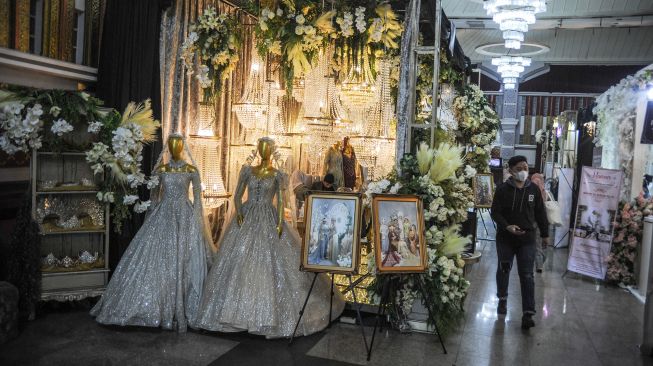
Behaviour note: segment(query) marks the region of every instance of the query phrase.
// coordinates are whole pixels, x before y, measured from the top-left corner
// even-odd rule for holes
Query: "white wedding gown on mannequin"
[[[226,332],[246,331],[272,338],[291,336],[304,301],[313,279],[313,274],[299,271],[301,240],[296,230],[284,222],[281,239],[276,231],[278,214],[272,202],[286,176],[280,172],[273,177],[259,178],[252,173],[252,168],[246,164],[241,170],[238,183],[239,191],[246,186],[248,191],[248,199],[241,209],[245,219],[242,226],[238,225],[236,217],[229,223],[213,266],[208,274],[202,297],[197,326],[208,330]],[[324,329],[328,324],[330,300],[330,280],[323,274],[319,274],[296,335],[307,335]],[[344,299],[336,289],[333,301],[333,319],[340,315],[344,307]]]
[[[146,326],[185,331],[188,324],[195,323],[207,268],[207,246],[201,209],[201,187],[199,173],[160,173],[160,201],[152,206],[145,221],[122,257],[101,299],[91,311],[97,322],[105,324]],[[189,200],[188,191],[191,180],[193,185],[194,203]]]

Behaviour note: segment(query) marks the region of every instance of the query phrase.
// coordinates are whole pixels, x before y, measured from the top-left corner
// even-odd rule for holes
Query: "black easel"
[[[370,361],[377,328],[382,328],[378,331],[382,333],[383,325],[383,319],[390,297],[390,282],[393,280],[385,281],[382,289],[382,293],[376,318],[372,337],[369,348],[368,347],[367,361]],[[433,313],[430,304],[432,303],[430,297],[429,298],[423,286],[421,278],[417,275],[417,279],[423,299],[430,319]],[[435,331],[437,334],[444,354],[447,354],[447,351],[436,323],[435,326]]]
[[[474,209],[477,213],[477,216],[480,216],[482,224],[484,228],[485,232],[485,236],[484,238],[480,238],[477,240],[490,241],[495,241],[497,240],[488,238],[489,234],[483,215],[483,212],[489,210],[486,208],[476,208]],[[494,228],[496,232],[496,224],[492,221],[491,221],[494,227]]]
[[[363,340],[367,351],[369,352],[370,347],[367,342],[360,310],[361,306],[357,301],[355,290],[355,286],[371,274],[367,273],[357,280],[353,282],[352,274],[348,274],[349,281],[349,285],[343,292],[343,294],[351,290],[353,297],[353,304],[356,310],[358,322],[360,327]],[[303,305],[299,313],[299,317],[296,324],[292,335],[289,341],[289,347],[293,343],[297,330],[302,318],[309,299],[312,292],[319,273],[315,271],[315,275]],[[330,296],[329,319],[329,323],[328,327],[330,327],[332,322],[332,311],[334,291],[334,278],[335,274],[331,273],[331,291]]]

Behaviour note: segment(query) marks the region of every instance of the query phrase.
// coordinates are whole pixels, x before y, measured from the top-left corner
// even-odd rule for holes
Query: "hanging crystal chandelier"
[[[365,56],[361,65],[355,66],[350,69],[345,79],[341,82],[340,89],[340,99],[344,107],[348,112],[349,118],[361,129],[366,122],[370,109],[378,99],[377,94],[376,81],[374,77],[370,66],[368,57]]]
[[[504,89],[514,89],[520,75],[525,69],[527,67],[531,65],[531,59],[527,57],[506,55],[492,59],[492,65],[497,66],[497,72],[501,75]]]
[[[267,109],[265,85],[265,74],[263,66],[257,52],[252,52],[252,63],[250,73],[243,93],[238,103],[232,103],[232,110],[235,114],[238,121],[244,128],[253,129],[262,127],[266,121],[265,114]]]
[[[189,146],[198,168],[202,182],[202,190],[203,204],[204,208],[218,208],[228,200],[230,196],[225,187],[221,171],[221,148],[220,139],[213,134],[215,119],[214,106],[201,104],[200,111],[199,125],[205,127],[199,129],[197,135],[190,135],[190,142]]]
[[[349,125],[350,121],[347,116],[342,104],[338,97],[339,91],[336,83],[336,79],[331,70],[329,56],[330,52],[326,51],[319,56],[318,62],[315,68],[308,72],[305,78],[305,84],[309,86],[304,95],[304,125],[294,132],[308,132],[307,130],[319,129],[323,126],[331,128],[341,128]]]
[[[545,0],[485,0],[483,5],[488,15],[493,17],[493,21],[499,24],[500,29],[503,33],[503,37],[505,41],[505,47],[511,49],[521,49],[521,44],[524,40],[524,35],[528,30],[528,25],[536,23],[536,14],[546,11],[546,4]]]

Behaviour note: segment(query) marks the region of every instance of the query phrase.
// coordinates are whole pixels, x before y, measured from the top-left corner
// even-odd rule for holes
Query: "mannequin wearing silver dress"
[[[195,323],[207,268],[207,246],[201,209],[201,187],[199,173],[195,172],[160,172],[160,201],[152,206],[144,223],[130,244],[117,267],[101,299],[91,311],[97,322],[105,324],[146,326],[185,331],[188,325]],[[188,199],[188,189],[191,182],[193,186],[193,203]]]
[[[246,165],[241,169],[236,194],[237,200],[247,186],[248,200],[242,206],[243,223],[240,227],[235,216],[229,224],[204,287],[197,326],[208,330],[227,332],[246,331],[271,338],[291,336],[304,300],[312,282],[313,274],[299,271],[301,239],[295,230],[284,222],[281,237],[277,231],[278,211],[272,203],[274,197],[283,185],[285,174],[277,171],[274,176],[261,178],[252,173],[252,166]],[[320,274],[314,288],[297,332],[298,335],[307,335],[321,330],[328,326],[330,297],[330,283],[326,275]],[[344,301],[340,292],[336,291],[333,301],[333,319],[337,318],[344,308]]]

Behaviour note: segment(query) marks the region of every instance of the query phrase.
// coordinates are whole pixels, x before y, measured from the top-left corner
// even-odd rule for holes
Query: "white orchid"
[[[103,127],[103,123],[99,121],[93,121],[88,124],[88,129],[86,130],[90,133],[96,134],[100,132],[101,128]]]
[[[65,120],[61,118],[57,120],[56,120],[51,127],[51,131],[58,136],[61,136],[66,133],[73,131],[73,126]]]
[[[145,201],[137,203],[134,206],[134,211],[138,213],[141,213],[147,211],[151,204],[151,201],[147,200],[149,201]]]
[[[137,195],[127,195],[123,197],[123,204],[127,205],[131,205],[135,203],[139,198]]]

